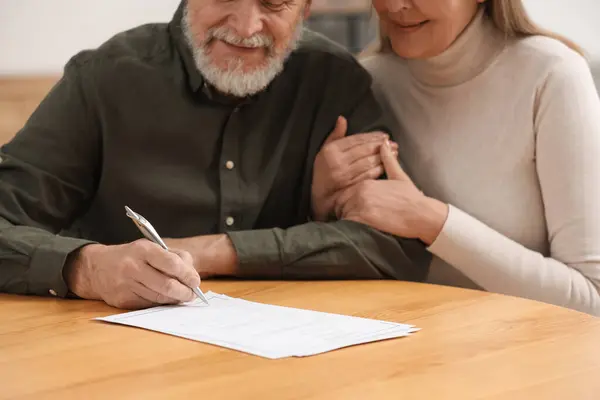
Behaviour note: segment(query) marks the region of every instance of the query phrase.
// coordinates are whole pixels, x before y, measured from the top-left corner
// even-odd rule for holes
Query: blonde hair
[[[504,33],[507,38],[522,38],[539,35],[553,38],[560,41],[583,56],[585,55],[584,51],[577,44],[563,36],[544,29],[537,25],[529,16],[523,4],[523,0],[486,0],[481,6],[489,19],[493,22],[497,29]],[[390,41],[386,34],[379,28],[379,40],[365,50],[364,53],[383,52],[392,52]]]

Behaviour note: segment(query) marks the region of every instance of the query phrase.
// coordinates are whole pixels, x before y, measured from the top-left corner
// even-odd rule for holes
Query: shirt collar
[[[182,59],[189,84],[191,89],[195,92],[202,88],[206,89],[205,80],[197,68],[195,62],[192,52],[188,44],[182,27],[184,12],[186,5],[186,0],[182,0],[169,25],[169,30],[175,44],[176,48]]]

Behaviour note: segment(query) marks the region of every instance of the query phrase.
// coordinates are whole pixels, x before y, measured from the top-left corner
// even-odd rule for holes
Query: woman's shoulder
[[[368,71],[372,79],[372,86],[373,90],[380,101],[385,98],[390,94],[404,89],[408,81],[409,73],[402,59],[392,54],[380,53],[359,58],[359,63]]]
[[[387,65],[392,62],[392,58],[388,54],[384,53],[372,53],[374,54],[365,55],[360,57],[359,61],[366,69],[370,71],[379,69]]]
[[[569,76],[578,77],[582,72],[590,74],[590,68],[588,62],[584,56],[561,41],[551,37],[537,35],[519,39],[514,41],[506,48],[505,57],[508,57],[514,67],[521,70],[525,66],[529,66],[529,70],[535,73],[540,79],[544,80],[554,74],[558,73],[564,76]]]
[[[376,80],[380,80],[386,77],[394,76],[394,78],[398,78],[403,68],[403,60],[393,54],[383,53],[377,53],[371,55],[360,57],[359,62],[371,75]],[[395,73],[390,74],[391,70]]]

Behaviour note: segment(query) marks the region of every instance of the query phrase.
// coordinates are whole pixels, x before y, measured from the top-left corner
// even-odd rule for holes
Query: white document
[[[272,359],[296,356],[300,357],[314,355],[353,345],[406,336],[419,330],[412,325],[348,316],[263,304],[230,297],[207,291],[206,296],[211,305],[206,305],[200,300],[176,306],[163,306],[95,319],[99,320],[142,328],[224,347]]]

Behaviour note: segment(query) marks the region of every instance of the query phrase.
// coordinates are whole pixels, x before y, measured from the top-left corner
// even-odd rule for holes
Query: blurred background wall
[[[10,139],[19,130],[61,73],[64,65],[71,56],[84,49],[96,47],[116,33],[145,23],[169,21],[180,0],[0,0],[0,144]],[[599,89],[600,86],[600,0],[524,0],[527,8],[536,21],[548,28],[563,34],[578,42],[589,54]],[[376,36],[376,28],[371,17],[370,0],[313,0],[313,14],[307,25],[356,52],[364,48]]]
[[[0,75],[13,74],[23,75],[60,73],[62,66],[70,57],[81,49],[95,47],[117,32],[146,22],[168,21],[180,0],[0,0]],[[548,28],[566,35],[583,46],[595,61],[600,59],[600,0],[525,0],[526,6],[535,20]],[[354,51],[360,50],[375,36],[375,29],[369,18],[369,0],[314,0],[315,11],[309,25]]]
[[[73,55],[82,49],[96,47],[117,32],[148,22],[169,20],[180,0],[0,0],[0,74],[45,74],[60,73],[65,62]]]

